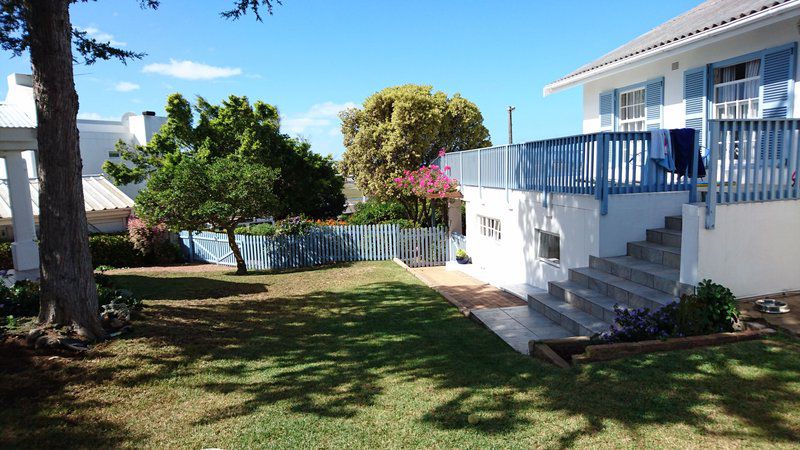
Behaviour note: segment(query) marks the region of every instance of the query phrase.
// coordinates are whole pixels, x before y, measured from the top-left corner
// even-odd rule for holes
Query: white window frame
[[[536,244],[536,251],[537,259],[552,265],[560,266],[561,244],[560,234],[536,228],[535,230]],[[551,238],[555,238],[558,244],[558,257],[554,258],[543,255],[545,251],[542,238],[546,236]]]
[[[618,131],[624,132],[645,131],[646,127],[647,114],[646,109],[646,86],[641,86],[624,90],[618,93],[618,101],[619,107],[617,112],[618,122]],[[641,90],[642,98],[642,102],[625,105],[623,103],[623,98],[627,96],[634,98],[634,94]],[[641,106],[642,115],[636,117],[623,119],[623,108],[632,113],[635,113],[637,106]]]
[[[480,235],[494,240],[499,241],[502,237],[502,224],[500,220],[496,218],[480,215],[478,217]]]
[[[712,87],[714,91],[714,97],[711,101],[711,108],[713,119],[761,119],[761,103],[759,99],[760,96],[757,89],[755,97],[739,100],[733,100],[726,102],[717,102],[717,88],[722,87],[740,84],[744,84],[751,81],[756,81],[760,82],[761,76],[760,74],[753,77],[745,78],[740,80],[728,81],[721,83],[714,83]],[[740,117],[739,112],[740,108],[747,104],[748,117]],[[734,106],[734,115],[732,116],[727,113],[729,107]],[[721,115],[718,113],[721,106],[725,112]],[[729,66],[723,67],[715,67],[714,70],[723,69]],[[755,110],[755,115],[751,114]]]

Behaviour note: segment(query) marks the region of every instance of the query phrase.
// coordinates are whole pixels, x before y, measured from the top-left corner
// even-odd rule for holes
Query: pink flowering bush
[[[174,245],[169,242],[169,233],[165,224],[161,223],[154,226],[149,226],[141,219],[132,215],[128,220],[128,231],[129,239],[132,244],[134,249],[146,258],[150,258],[156,263],[160,264],[173,262],[177,257],[177,251]]]
[[[404,171],[403,176],[394,178],[394,183],[403,193],[420,197],[437,198],[444,198],[451,194],[458,192],[459,185],[458,180],[448,177],[444,172],[450,170],[449,166],[440,167],[434,163],[429,166],[422,166],[418,169],[412,171],[408,170]],[[439,156],[444,156],[444,150],[439,152]]]

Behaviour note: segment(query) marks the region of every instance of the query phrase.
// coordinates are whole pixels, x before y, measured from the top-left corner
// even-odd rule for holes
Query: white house
[[[800,97],[793,94],[798,74],[797,47],[800,36],[800,0],[709,0],[702,4],[544,87],[544,95],[583,86],[583,135],[446,154],[440,164],[450,166],[450,175],[460,180],[467,213],[466,249],[474,263],[461,269],[526,295],[531,306],[576,334],[589,334],[606,328],[614,305],[656,307],[672,301],[707,277],[732,289],[739,298],[800,290],[800,189],[796,180],[800,157],[800,120],[794,119]],[[680,147],[675,139],[672,148],[686,163],[685,170],[673,173],[658,164],[652,151],[651,130],[693,128],[695,140]]]
[[[153,112],[146,111],[139,115],[128,113],[124,114],[119,121],[78,119],[81,157],[83,165],[83,182],[87,216],[90,232],[116,232],[125,230],[127,218],[130,214],[135,196],[143,185],[113,186],[103,174],[102,165],[106,160],[119,161],[119,155],[115,149],[116,143],[121,140],[131,145],[145,145],[166,121],[165,117],[156,116]],[[15,74],[7,76],[8,88],[6,99],[2,104],[22,112],[28,117],[36,117],[31,75]],[[13,228],[10,219],[10,208],[4,208],[9,202],[6,164],[0,159],[0,239],[8,239],[13,237]],[[36,169],[36,151],[29,150],[22,153],[30,180],[32,210],[37,216],[38,206],[38,184],[35,179]]]
[[[102,168],[103,163],[108,160],[119,161],[119,156],[115,150],[116,143],[121,140],[131,145],[145,145],[166,121],[165,117],[157,116],[151,111],[145,111],[138,115],[130,112],[122,115],[120,121],[78,119],[77,123],[80,137],[80,148],[84,175],[97,175],[103,173]],[[32,75],[14,73],[7,77],[8,89],[4,104],[12,105],[27,113],[31,117],[35,117],[35,106],[32,87]],[[27,152],[23,155],[28,164],[29,173],[34,177],[36,164],[34,152]],[[129,197],[134,198],[143,185],[129,185],[119,187]],[[5,178],[5,167],[0,163],[0,178]]]

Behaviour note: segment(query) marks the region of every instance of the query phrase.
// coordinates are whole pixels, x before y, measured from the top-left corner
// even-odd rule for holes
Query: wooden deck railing
[[[696,201],[697,160],[693,166],[691,176],[681,176],[668,172],[648,159],[651,132],[600,132],[595,133],[449,153],[440,158],[438,162],[441,166],[450,166],[449,175],[459,180],[462,185],[513,190],[532,190],[547,193],[559,193],[593,195],[601,202],[601,214],[607,214],[609,195],[649,192],[690,191],[690,201]],[[547,204],[547,194],[543,203]]]

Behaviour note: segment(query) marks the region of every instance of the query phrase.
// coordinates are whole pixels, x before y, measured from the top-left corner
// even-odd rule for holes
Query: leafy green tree
[[[237,274],[247,274],[246,263],[235,240],[235,229],[242,221],[252,217],[271,215],[279,203],[273,191],[278,171],[250,158],[236,153],[210,159],[206,156],[197,154],[186,154],[173,164],[161,167],[148,178],[147,185],[136,198],[136,213],[149,222],[164,222],[172,231],[204,229],[209,224],[224,231],[237,264]]]
[[[72,27],[69,11],[70,4],[89,0],[0,0],[0,47],[16,57],[29,52],[33,78],[33,89],[38,120],[37,132],[40,224],[41,296],[38,321],[40,326],[57,325],[70,326],[79,335],[91,341],[105,336],[97,314],[98,300],[89,250],[81,175],[81,163],[77,126],[78,98],[73,79],[73,63],[80,62],[90,65],[99,60],[117,59],[123,62],[142,58],[145,54],[116,48],[109,42],[102,42],[87,36],[86,32]],[[250,12],[260,21],[264,12],[271,14],[273,5],[279,0],[232,0],[232,8],[221,13],[225,19],[238,19]],[[158,9],[160,0],[137,0],[142,8]]]
[[[200,96],[193,107],[180,93],[168,97],[166,108],[167,121],[146,146],[131,147],[121,141],[116,144],[123,162],[118,163],[106,162],[102,168],[118,184],[140,183],[163,167],[172,167],[187,154],[195,154],[209,160],[236,154],[263,165],[281,170],[274,189],[278,202],[270,212],[277,217],[299,213],[312,218],[326,218],[341,214],[345,200],[342,191],[344,181],[336,169],[333,159],[313,153],[308,143],[292,139],[280,132],[280,117],[276,107],[260,101],[251,104],[247,97],[231,96],[219,105],[211,104]]]
[[[414,170],[433,161],[440,150],[451,151],[490,146],[489,133],[483,124],[483,117],[475,104],[457,94],[450,97],[441,91],[434,92],[430,86],[408,84],[384,89],[367,98],[361,108],[352,108],[341,112],[342,128],[346,150],[342,162],[342,168],[345,173],[354,177],[359,188],[369,197],[385,200],[396,200],[402,204],[406,218],[420,225],[431,212],[432,202],[428,199],[403,194],[392,179],[402,176],[405,170]]]

